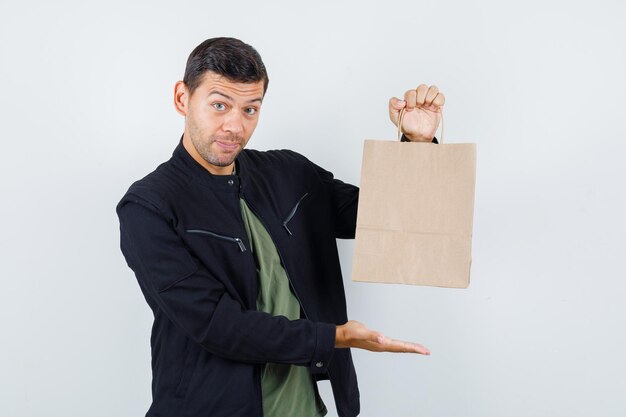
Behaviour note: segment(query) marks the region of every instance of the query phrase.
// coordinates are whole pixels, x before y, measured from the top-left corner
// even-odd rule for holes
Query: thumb
[[[406,101],[396,98],[397,97],[392,97],[389,101],[389,116],[392,122],[397,125],[399,113],[406,105]]]

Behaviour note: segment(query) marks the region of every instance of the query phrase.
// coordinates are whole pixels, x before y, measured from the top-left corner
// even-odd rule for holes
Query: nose
[[[243,125],[242,116],[238,110],[239,109],[233,109],[227,114],[222,127],[223,130],[234,134],[239,134],[243,132]]]

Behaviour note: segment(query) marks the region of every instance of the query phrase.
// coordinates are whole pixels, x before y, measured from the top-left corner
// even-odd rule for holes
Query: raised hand
[[[445,97],[436,85],[429,86],[422,84],[415,89],[406,91],[403,100],[393,97],[389,101],[389,116],[392,122],[397,126],[400,112],[404,107],[405,111],[402,124],[402,131],[410,141],[416,141],[431,142],[441,121],[441,114],[442,108],[445,102]]]

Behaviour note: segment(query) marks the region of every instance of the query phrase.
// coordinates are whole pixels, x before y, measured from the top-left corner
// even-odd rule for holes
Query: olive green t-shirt
[[[252,212],[243,199],[241,199],[242,214],[254,257],[256,262],[260,288],[257,300],[257,309],[275,316],[284,316],[291,320],[300,319],[300,303],[291,291],[289,280],[283,267],[279,255],[271,237],[258,217]],[[319,395],[311,374],[306,367],[291,365],[267,363],[264,368],[262,379],[263,417],[320,417],[327,415],[327,410]]]

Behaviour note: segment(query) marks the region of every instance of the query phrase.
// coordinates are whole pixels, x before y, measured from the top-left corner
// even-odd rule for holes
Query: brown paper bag
[[[366,140],[364,148],[352,277],[353,281],[422,285],[457,288],[467,288],[469,284],[476,166],[476,144],[440,144]]]

